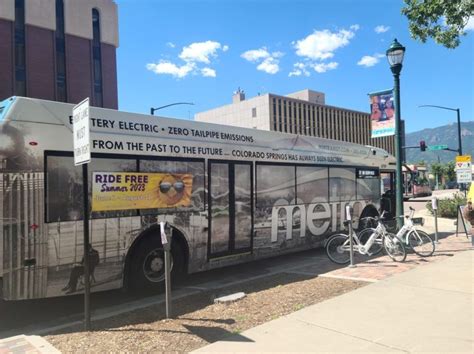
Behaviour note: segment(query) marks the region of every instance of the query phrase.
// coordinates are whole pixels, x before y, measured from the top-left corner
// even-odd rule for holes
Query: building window
[[[289,132],[292,133],[293,133],[294,129],[293,131],[294,122],[292,118],[292,102],[290,101],[288,101],[288,116]]]
[[[282,132],[282,114],[281,103],[281,99],[279,99],[278,102],[278,131]]]
[[[19,96],[26,96],[26,70],[25,35],[25,0],[15,0],[15,94]]]
[[[257,116],[257,108],[252,108],[252,118],[256,118]]]
[[[298,103],[298,113],[299,129],[299,134],[302,134],[303,126],[302,118],[301,103]]]
[[[102,74],[101,45],[100,30],[100,15],[98,9],[93,9],[92,11],[93,39],[92,43],[93,69],[93,94],[95,106],[103,107],[103,97]]]
[[[63,0],[56,0],[56,29],[55,33],[56,53],[56,85],[57,93],[56,97],[57,101],[63,102],[67,102],[66,70],[65,55],[65,43],[64,20],[64,5]]]
[[[277,130],[276,113],[276,100],[274,97],[273,100],[273,130],[275,131]]]
[[[307,114],[306,110],[307,106],[304,104],[302,105],[303,113],[303,134],[305,135],[309,135],[308,129],[307,118]]]

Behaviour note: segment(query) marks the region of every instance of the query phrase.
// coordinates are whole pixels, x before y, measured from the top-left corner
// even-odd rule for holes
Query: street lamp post
[[[448,110],[457,112],[457,117],[458,137],[458,155],[462,155],[462,150],[461,131],[461,126],[460,113],[460,109],[458,108],[451,108],[442,106],[432,105],[421,105],[418,107],[430,107]]]
[[[402,216],[404,212],[403,207],[403,196],[402,173],[402,153],[401,134],[400,89],[400,81],[399,79],[405,52],[405,49],[395,38],[386,53],[386,55],[392,72],[394,77],[394,88],[395,110],[395,135],[396,169],[396,213],[397,227],[401,228],[404,220],[399,216]]]
[[[179,105],[194,105],[194,103],[188,102],[175,102],[177,103],[173,103],[166,105],[155,108],[150,108],[150,114],[153,115],[154,115],[154,112],[158,110],[172,106]]]

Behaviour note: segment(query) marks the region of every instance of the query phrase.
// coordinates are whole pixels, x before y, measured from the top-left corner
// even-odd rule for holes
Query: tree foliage
[[[456,179],[455,165],[454,161],[451,161],[445,164],[437,163],[433,163],[431,166],[431,173],[439,177],[441,176],[445,177],[447,181],[451,181]]]
[[[404,0],[406,7],[402,8],[402,13],[409,19],[409,28],[411,35],[414,39],[418,39],[425,43],[428,38],[433,38],[437,43],[449,48],[456,48],[460,43],[460,36],[465,35],[465,28],[471,16],[474,16],[474,0]]]

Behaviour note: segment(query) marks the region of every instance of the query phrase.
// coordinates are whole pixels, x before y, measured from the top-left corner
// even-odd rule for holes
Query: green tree
[[[444,167],[445,171],[444,174],[446,177],[448,181],[456,180],[455,163],[454,161],[449,161]]]
[[[424,44],[429,37],[434,39],[437,43],[449,48],[456,48],[460,43],[460,36],[465,35],[465,28],[471,16],[474,16],[474,0],[404,0],[406,7],[402,8],[402,12],[407,18],[409,22],[409,28],[411,35],[414,39],[420,39]]]
[[[431,166],[431,171],[435,176],[436,181],[436,185],[439,185],[440,181],[440,179],[443,175],[444,173],[444,169],[442,164],[440,163],[433,163]]]

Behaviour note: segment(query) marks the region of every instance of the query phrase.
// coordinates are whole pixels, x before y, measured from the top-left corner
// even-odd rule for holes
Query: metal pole
[[[90,331],[91,325],[90,300],[90,276],[89,253],[89,210],[88,181],[88,177],[87,164],[82,164],[83,184],[83,203],[84,207],[83,210],[84,246],[84,265],[84,279],[85,283],[84,296],[84,327],[86,331]]]
[[[460,108],[456,109],[457,114],[458,132],[458,155],[462,155],[462,149],[461,132],[461,127],[460,112]]]
[[[436,197],[433,197],[432,202],[432,207],[434,212],[435,224],[435,243],[438,244],[438,222],[437,217],[438,201]]]
[[[171,283],[171,266],[170,262],[171,240],[168,240],[165,232],[165,228],[166,222],[160,222],[161,238],[164,252],[165,262],[165,291],[166,313],[166,318],[172,318],[172,312]]]
[[[166,105],[155,108],[150,108],[150,111],[151,115],[154,115],[154,112],[158,110],[172,106],[179,105],[194,105],[194,103],[190,102],[175,102],[177,103],[173,103]]]
[[[352,211],[350,206],[348,204],[346,207],[346,220],[348,221],[349,231],[350,254],[350,263],[349,267],[355,267],[353,259],[353,236],[352,217]]]
[[[396,161],[396,214],[397,226],[399,230],[402,226],[403,220],[399,217],[404,214],[403,201],[402,167],[401,158],[402,160],[401,135],[401,125],[400,98],[400,84],[399,75],[400,77],[401,64],[399,64],[392,68],[392,72],[394,77],[394,87],[395,109],[395,139]]]

